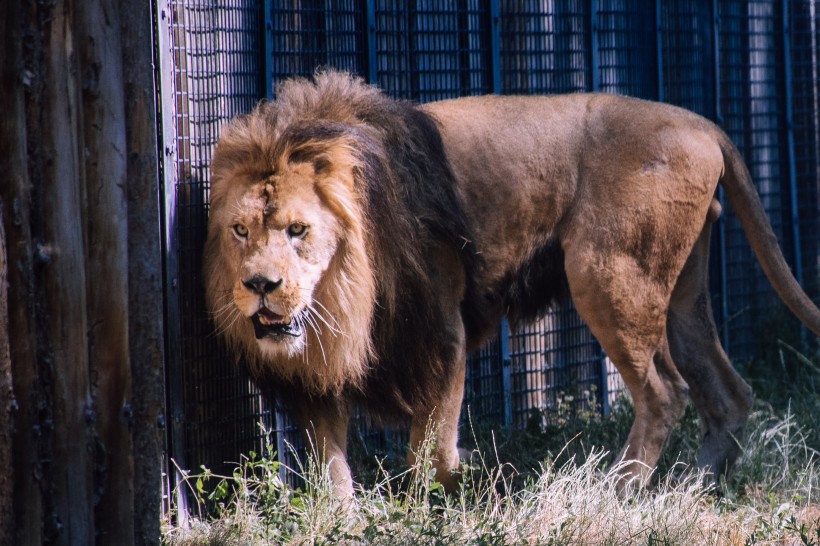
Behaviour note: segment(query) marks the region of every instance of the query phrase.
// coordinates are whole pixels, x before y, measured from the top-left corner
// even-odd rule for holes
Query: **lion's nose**
[[[260,295],[264,295],[274,291],[282,284],[282,279],[280,279],[273,281],[261,275],[256,275],[248,279],[242,281],[244,286],[253,292]]]

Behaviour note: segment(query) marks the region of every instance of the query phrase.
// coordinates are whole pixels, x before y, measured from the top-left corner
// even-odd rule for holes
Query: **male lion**
[[[721,212],[714,194],[719,183],[734,206],[763,269],[784,302],[815,334],[820,333],[820,312],[792,277],[740,156],[728,138],[709,121],[676,107],[615,96],[587,94],[547,97],[472,97],[419,106],[391,99],[349,74],[327,71],[308,79],[288,80],[277,87],[276,98],[226,126],[213,156],[210,218],[205,253],[207,300],[218,330],[240,355],[263,390],[280,398],[325,455],[337,493],[350,496],[353,484],[345,456],[350,407],[359,402],[382,420],[410,419],[411,463],[431,419],[437,436],[433,455],[438,478],[451,489],[457,480],[449,471],[458,465],[457,426],[462,399],[466,353],[485,343],[504,314],[515,323],[535,318],[565,292],[619,370],[633,398],[636,417],[621,457],[631,462],[626,475],[643,476],[656,462],[689,394],[699,411],[705,435],[697,463],[717,475],[736,455],[736,439],[750,411],[751,389],[734,370],[719,343],[710,305],[707,260],[711,224]]]

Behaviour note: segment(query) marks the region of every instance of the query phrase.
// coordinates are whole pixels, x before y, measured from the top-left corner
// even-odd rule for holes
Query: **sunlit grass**
[[[418,464],[410,469],[383,459],[370,458],[371,467],[352,501],[343,502],[333,496],[327,471],[310,456],[296,472],[303,480],[297,491],[282,481],[278,461],[251,454],[231,476],[218,477],[206,472],[187,478],[188,487],[210,507],[210,513],[193,517],[183,524],[165,524],[164,542],[172,545],[353,544],[485,545],[644,544],[683,545],[820,544],[820,458],[816,424],[820,410],[820,402],[811,367],[802,369],[810,375],[777,390],[786,401],[784,408],[776,411],[766,400],[777,398],[764,389],[748,425],[741,455],[728,479],[712,490],[706,487],[700,474],[688,466],[699,436],[694,412],[689,410],[673,436],[667,458],[661,464],[651,484],[625,497],[619,494],[611,454],[621,441],[632,415],[626,401],[607,419],[588,414],[564,421],[558,428],[548,425],[498,433],[481,429],[464,434],[477,446],[472,458],[463,468],[463,487],[458,494],[447,495],[433,477],[429,445],[424,446]]]

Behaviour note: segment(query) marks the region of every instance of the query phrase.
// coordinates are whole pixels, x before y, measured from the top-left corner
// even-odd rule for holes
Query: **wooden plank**
[[[34,84],[34,76],[30,71],[34,66],[31,58],[37,53],[37,40],[28,42],[28,62],[24,62],[21,37],[35,26],[29,5],[20,6],[13,2],[2,3],[2,20],[0,34],[0,67],[4,71],[0,80],[0,102],[6,111],[0,118],[0,169],[7,175],[0,187],[0,203],[3,207],[8,263],[13,265],[8,268],[8,334],[15,402],[19,406],[14,416],[14,430],[12,450],[13,462],[10,468],[13,482],[14,527],[7,528],[6,534],[14,534],[10,544],[43,544],[43,503],[42,479],[43,473],[37,432],[39,428],[38,404],[42,398],[38,389],[39,375],[36,354],[33,266],[32,250],[34,246],[30,226],[31,189],[28,168],[26,117],[24,89]]]
[[[13,431],[12,408],[16,405],[12,383],[8,313],[8,268],[4,222],[3,199],[0,195],[0,544],[12,544],[14,517],[12,501],[14,489],[12,438]],[[17,53],[8,36],[12,29],[5,26],[7,13],[0,12],[0,30],[6,38],[0,41],[0,75],[4,81],[12,75],[6,67],[16,60]],[[3,123],[0,133],[0,139],[4,140],[17,136],[8,134],[8,130],[14,127],[10,124]],[[7,94],[14,95],[14,90],[5,88],[0,91],[0,101],[7,98]],[[0,168],[5,169],[7,160],[3,159]]]
[[[160,490],[163,450],[165,443],[163,298],[160,194],[158,165],[153,53],[153,16],[151,3],[120,0],[123,52],[125,69],[123,75],[126,100],[126,137],[128,180],[128,233],[129,279],[128,288],[130,360],[132,369],[133,417],[135,540],[139,544],[159,544],[161,499]]]
[[[87,303],[89,329],[88,350],[92,382],[91,387],[95,438],[94,483],[95,506],[94,519],[97,544],[124,546],[134,542],[133,457],[131,431],[131,384],[128,337],[128,242],[126,191],[125,97],[122,84],[123,70],[123,54],[120,41],[119,5],[117,0],[76,3],[76,28],[79,62],[82,72],[82,119],[86,199],[85,208]]]
[[[0,102],[10,110],[0,118],[0,165],[8,182],[0,185],[0,212],[8,246],[0,251],[0,272],[7,262],[8,302],[0,289],[0,532],[0,544],[159,544],[161,463],[164,440],[163,339],[160,219],[152,58],[152,24],[150,3],[111,0],[83,5],[24,1],[0,6]],[[137,399],[132,401],[131,369],[140,377],[132,384]],[[9,442],[4,435],[13,429],[7,417],[13,417],[14,434]],[[6,454],[12,454],[14,463],[3,463]],[[14,390],[7,385],[10,371]]]
[[[44,298],[37,303],[44,305],[39,318],[41,341],[38,360],[45,392],[50,397],[49,401],[51,445],[47,470],[50,488],[47,528],[52,527],[54,542],[58,544],[92,544],[94,540],[91,458],[93,446],[90,430],[93,423],[90,393],[87,341],[86,279],[84,254],[82,177],[79,88],[72,4],[58,0],[48,4],[37,3],[38,28],[43,36],[42,93],[37,104],[28,105],[34,119],[29,123],[30,141],[36,140],[42,147],[41,162],[31,168],[37,211],[43,215],[32,220],[41,227],[40,265],[35,269],[36,283]]]
[[[14,516],[12,503],[14,486],[12,440],[13,428],[12,411],[15,405],[11,369],[8,314],[8,271],[6,255],[6,241],[2,207],[0,207],[0,544],[13,544]]]

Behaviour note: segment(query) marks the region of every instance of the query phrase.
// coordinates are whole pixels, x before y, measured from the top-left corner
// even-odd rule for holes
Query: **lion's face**
[[[219,330],[237,327],[252,331],[260,352],[269,356],[293,356],[303,351],[308,329],[333,328],[327,323],[332,320],[314,299],[317,287],[336,253],[341,234],[341,223],[317,193],[314,166],[309,163],[290,164],[284,171],[261,180],[234,181],[224,197],[224,205],[213,210],[211,219],[226,263],[231,267],[222,296],[224,302],[215,302],[214,316]]]
[[[288,125],[274,104],[262,104],[249,116],[237,118],[225,128],[216,147],[211,166],[210,211],[203,269],[207,303],[219,335],[241,354],[251,374],[299,382],[300,387],[317,393],[339,392],[347,386],[361,384],[373,358],[371,328],[377,297],[376,277],[369,253],[368,216],[363,212],[366,199],[360,189],[364,162],[359,152],[363,136],[347,125],[319,120]]]

